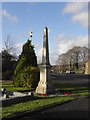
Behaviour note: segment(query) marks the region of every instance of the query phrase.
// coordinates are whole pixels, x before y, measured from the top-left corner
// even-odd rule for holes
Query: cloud
[[[20,34],[18,34],[14,37],[17,39],[20,39],[28,36],[29,34],[29,32],[24,32]]]
[[[24,43],[16,43],[15,47],[17,51],[16,51],[18,55],[21,53],[22,49]]]
[[[0,43],[0,54],[2,50],[2,45]]]
[[[4,9],[4,10],[1,11],[3,12],[0,12],[4,18],[5,17],[8,18],[10,21],[17,22],[18,20],[17,16],[13,15],[11,15],[11,14],[7,12],[8,11]]]
[[[68,2],[89,2],[89,0],[68,0]],[[65,0],[65,1],[66,1],[67,0]]]
[[[87,4],[85,3],[74,2],[76,3],[71,2],[73,3],[67,3],[65,7],[62,12],[65,13],[76,13],[80,12],[85,8]]]
[[[56,42],[57,44],[51,49],[53,50],[49,50],[49,54],[50,52],[49,56],[51,65],[55,65],[56,63],[56,61],[58,57],[58,55],[66,52],[70,49],[74,47],[75,46],[88,47],[88,35],[84,36],[81,35],[77,36],[74,38],[70,36],[66,36],[63,32],[62,34],[59,34],[56,38]],[[44,48],[40,47],[39,43],[38,43],[34,45],[35,47],[35,49],[37,57],[38,63],[41,63],[42,61],[42,49]]]
[[[42,49],[44,48],[40,47],[40,44],[38,43],[34,43],[35,50],[37,58],[38,63],[41,63],[42,61]]]
[[[36,50],[37,59],[38,63],[41,63],[42,61],[42,50],[44,49],[40,48]]]
[[[38,45],[40,44],[34,44],[35,48],[35,50],[37,58],[38,63],[41,63],[42,61],[42,48]],[[22,53],[22,48],[24,43],[16,43],[15,46],[16,51],[17,55],[20,55],[21,51]]]
[[[51,63],[54,64],[55,64],[56,61],[58,57],[58,55],[62,54],[66,52],[70,49],[71,49],[75,46],[88,47],[88,35],[84,36],[80,35],[74,38],[70,36],[65,36],[64,34],[60,34],[59,36],[58,34],[57,41],[57,46],[54,47],[50,56],[51,58]]]
[[[90,0],[42,0],[44,1],[40,0],[1,0],[4,2],[12,2],[10,1],[15,2],[88,2]]]
[[[73,23],[76,23],[77,22],[81,24],[82,26],[87,27],[88,27],[88,3],[86,2],[77,2],[73,3],[74,2],[70,3],[67,3],[63,10],[62,9],[62,13],[67,14],[69,13],[70,15],[72,12],[72,17],[71,18]]]
[[[67,51],[75,46],[79,46],[83,47],[84,46],[88,47],[88,36],[87,35],[85,36],[80,35],[75,38],[73,38],[69,36],[64,36],[66,35],[60,36],[59,34],[58,41],[58,49],[59,53],[62,53],[60,54],[67,52]]]
[[[35,50],[37,58],[38,63],[41,63],[42,61],[42,52],[43,48],[41,47],[39,43],[34,43]]]
[[[50,29],[48,29],[48,33],[51,33],[53,31]]]
[[[86,27],[88,27],[88,12],[83,12],[79,13],[73,16],[72,19],[73,22],[78,22],[82,25]]]

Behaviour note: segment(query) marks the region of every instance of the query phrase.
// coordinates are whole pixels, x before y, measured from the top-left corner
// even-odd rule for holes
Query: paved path
[[[58,106],[51,109],[46,110],[39,113],[33,114],[29,116],[29,115],[23,118],[19,119],[20,120],[37,120],[49,118],[88,118],[88,99],[90,102],[90,98],[81,98],[76,100],[63,104]]]

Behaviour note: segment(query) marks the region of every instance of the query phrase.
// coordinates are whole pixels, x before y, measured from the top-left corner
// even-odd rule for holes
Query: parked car
[[[70,74],[70,71],[66,71],[66,74]]]
[[[59,73],[62,74],[64,72],[60,71]]]
[[[70,73],[71,74],[75,74],[75,71],[71,70]]]

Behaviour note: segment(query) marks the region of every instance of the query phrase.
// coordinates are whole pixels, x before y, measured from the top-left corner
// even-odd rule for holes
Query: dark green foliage
[[[13,79],[11,78],[13,77],[16,64],[17,63],[14,56],[6,51],[5,49],[3,52],[2,50],[2,79],[7,80]]]
[[[39,76],[39,71],[37,65],[37,58],[35,54],[34,47],[31,43],[31,42],[29,39],[26,43],[26,44],[23,45],[23,49],[21,55],[19,57],[18,63],[15,70],[14,74],[15,78],[14,76],[14,82],[15,86],[32,88],[36,88],[37,84],[38,84]]]
[[[30,66],[26,67],[19,72],[19,74],[17,74],[15,81],[14,85],[15,83],[15,86],[23,87],[32,88],[36,88],[37,85],[39,80],[39,69],[37,67],[33,67]]]
[[[21,59],[25,59],[23,61],[22,68],[25,67],[29,66],[27,65],[36,66],[37,68],[37,58],[35,54],[34,47],[35,46],[31,45],[31,41],[29,39],[26,43],[26,44],[23,45],[23,49],[21,55],[19,57],[19,61],[21,61]]]

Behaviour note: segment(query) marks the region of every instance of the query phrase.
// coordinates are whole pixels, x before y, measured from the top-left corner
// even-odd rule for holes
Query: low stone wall
[[[13,104],[20,103],[27,101],[31,99],[31,97],[34,97],[32,96],[27,95],[27,96],[20,97],[8,98],[4,100],[2,100],[2,107],[4,107],[9,106]],[[0,100],[0,102],[1,102],[1,101]]]
[[[55,83],[57,82],[64,83],[76,84],[77,85],[78,84],[85,85],[89,86],[90,82],[90,75],[80,74],[60,74],[62,75],[59,74],[55,75],[57,74],[53,74],[51,77],[52,82]]]
[[[53,80],[55,79],[64,80],[68,80],[66,79],[70,80],[83,79],[90,79],[90,75],[80,74],[52,74],[51,76]]]

